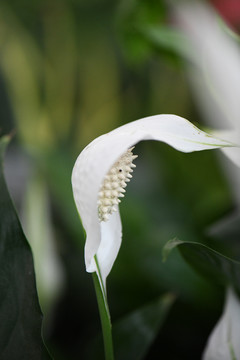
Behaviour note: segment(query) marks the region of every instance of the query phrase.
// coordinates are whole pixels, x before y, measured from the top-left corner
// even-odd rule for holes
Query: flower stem
[[[94,273],[93,274],[93,280],[97,299],[100,317],[102,329],[104,345],[105,355],[105,360],[114,360],[113,346],[112,335],[112,329],[110,315],[107,303],[106,296],[104,289],[103,289],[101,280],[96,272]]]

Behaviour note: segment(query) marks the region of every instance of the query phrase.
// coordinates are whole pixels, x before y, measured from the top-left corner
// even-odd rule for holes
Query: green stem
[[[100,317],[102,329],[104,345],[105,355],[105,360],[114,360],[113,346],[112,335],[112,329],[110,315],[107,302],[105,290],[104,289],[100,271],[97,260],[96,256],[95,258],[96,264],[97,264],[98,274],[97,273],[93,273],[93,280],[97,299]]]

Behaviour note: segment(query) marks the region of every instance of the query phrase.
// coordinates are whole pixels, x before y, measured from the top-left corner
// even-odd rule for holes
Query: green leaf
[[[155,45],[159,47],[160,49],[164,49],[172,51],[184,56],[189,56],[190,49],[184,36],[177,31],[164,25],[154,25],[150,26],[143,26],[139,28],[139,31],[149,40]]]
[[[156,300],[133,312],[116,323],[113,327],[113,336],[115,352],[117,360],[140,360],[144,358],[147,352],[157,335],[160,328],[163,323],[174,300],[174,296],[171,294],[165,294]]]
[[[225,256],[218,252],[202,244],[194,242],[184,242],[177,239],[173,239],[168,242],[163,249],[163,261],[165,261],[172,250],[177,247],[183,257],[189,265],[193,268],[199,273],[208,279],[213,281],[218,284],[226,286],[230,284],[235,288],[238,293],[240,293],[240,262],[234,260]]]
[[[42,315],[37,296],[32,254],[28,243],[23,232],[15,210],[9,195],[4,178],[2,167],[4,151],[10,139],[8,135],[0,139],[0,187],[1,191],[0,204],[0,286],[0,357],[2,360],[17,359],[51,359],[41,337]]]

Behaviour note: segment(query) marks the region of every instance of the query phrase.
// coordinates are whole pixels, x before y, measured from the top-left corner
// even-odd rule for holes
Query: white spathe
[[[85,260],[87,272],[98,272],[94,256],[97,255],[98,262],[104,284],[116,258],[121,244],[122,232],[121,220],[118,207],[116,212],[112,214],[107,222],[99,222],[98,215],[98,194],[105,176],[117,159],[131,147],[140,141],[145,140],[155,140],[164,142],[177,150],[184,152],[190,152],[224,147],[233,146],[231,143],[208,134],[200,130],[185,119],[175,115],[163,114],[145,118],[129,123],[118,128],[93,140],[80,154],[75,163],[72,174],[72,183],[74,199],[84,227],[86,231]]]
[[[240,103],[239,99],[240,89],[240,50],[239,43],[232,32],[223,21],[210,5],[205,2],[188,1],[180,1],[172,3],[172,7],[176,25],[185,35],[192,50],[188,52],[187,71],[192,89],[196,97],[196,101],[207,122],[212,128],[217,130],[219,136],[232,142],[240,143]],[[240,205],[240,149],[225,148],[221,150],[226,156],[225,166],[227,175],[236,198],[236,202]],[[229,158],[237,167],[233,166],[228,160]]]
[[[229,288],[227,292],[225,307],[222,315],[220,319],[213,330],[210,336],[205,350],[203,356],[203,360],[227,360],[240,359],[240,304],[239,300],[233,290]]]
[[[190,62],[186,63],[189,74],[189,77],[193,90],[196,94],[196,100],[208,123],[213,127],[220,129],[231,129],[240,135],[240,104],[239,100],[240,88],[240,50],[238,41],[234,37],[229,35],[231,29],[227,30],[227,26],[221,22],[218,15],[209,4],[201,2],[193,2],[180,1],[172,3],[176,22],[185,35],[191,47],[192,52],[188,52]]]

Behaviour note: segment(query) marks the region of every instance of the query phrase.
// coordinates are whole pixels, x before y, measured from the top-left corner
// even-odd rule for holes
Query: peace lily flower
[[[122,229],[119,211],[119,203],[124,194],[127,182],[130,178],[134,165],[133,146],[141,140],[155,140],[163,142],[182,152],[190,152],[232,146],[233,144],[210,135],[200,130],[185,119],[175,115],[158,115],[145,118],[129,123],[118,128],[93,140],[80,154],[75,163],[72,174],[72,183],[74,199],[84,227],[86,231],[85,258],[87,272],[97,272],[103,291],[105,287],[105,282],[116,258],[121,244],[122,234]]]
[[[239,300],[232,289],[229,288],[227,292],[225,307],[222,315],[215,327],[208,340],[207,346],[204,352],[203,356],[203,360],[229,360],[240,359],[240,343],[239,339],[240,329],[240,304]]]
[[[215,11],[208,4],[200,2],[190,2],[181,1],[172,3],[172,7],[177,26],[184,34],[192,50],[185,55],[188,57],[187,67],[190,83],[198,105],[200,110],[211,127],[216,129],[216,135],[226,139],[231,139],[232,142],[240,142],[240,104],[239,100],[240,86],[240,50],[238,41],[236,41],[236,35],[221,21]],[[240,168],[240,148],[224,148],[222,150],[228,158],[232,160]],[[234,174],[238,169],[233,170]]]

